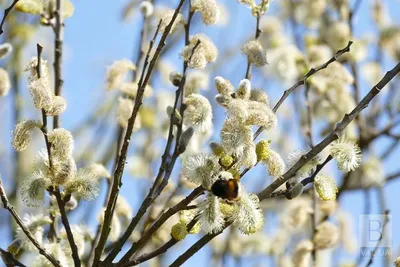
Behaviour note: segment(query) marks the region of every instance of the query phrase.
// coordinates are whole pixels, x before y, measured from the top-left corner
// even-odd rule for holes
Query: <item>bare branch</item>
[[[113,179],[112,189],[108,203],[104,215],[104,220],[99,242],[95,250],[95,254],[93,266],[98,266],[102,252],[107,241],[107,238],[110,231],[110,226],[121,184],[121,180],[125,165],[127,153],[134,124],[140,108],[143,98],[145,89],[150,79],[157,60],[165,44],[166,39],[170,32],[173,24],[174,23],[185,0],[181,0],[173,15],[170,22],[166,28],[158,44],[158,46],[152,59],[149,64],[147,72],[145,77],[146,68],[148,64],[149,55],[155,40],[155,37],[151,43],[145,60],[145,64],[143,68],[141,77],[138,84],[138,92],[136,97],[132,115],[129,120],[127,129],[117,166],[114,172]]]
[[[305,83],[309,77],[310,77],[321,70],[325,69],[326,68],[332,63],[338,60],[340,56],[350,51],[350,48],[353,42],[349,41],[346,47],[337,51],[336,54],[325,63],[315,68],[311,68],[303,77],[303,78],[294,84],[293,86],[286,90],[278,102],[273,108],[273,112],[276,112],[288,96],[297,88]],[[254,139],[256,139],[261,133],[264,130],[263,127],[259,127],[254,135]]]
[[[1,248],[0,249],[0,254],[3,261],[6,266],[7,267],[15,267],[13,266],[22,267],[28,267],[22,263],[21,262],[14,258],[13,254]]]
[[[3,27],[4,24],[7,17],[9,13],[17,3],[20,0],[14,0],[12,4],[6,9],[5,8],[4,14],[2,20],[0,24],[0,35],[4,32]]]
[[[14,218],[16,222],[21,229],[31,242],[38,250],[40,254],[47,258],[54,266],[58,267],[62,267],[59,261],[52,256],[49,252],[47,252],[33,236],[31,232],[27,229],[22,220],[16,212],[14,208],[9,202],[4,189],[1,177],[0,178],[0,195],[4,208],[9,211]]]
[[[283,176],[276,180],[261,192],[258,195],[260,201],[266,198],[279,187],[289,179],[294,176],[299,169],[310,160],[313,158],[332,142],[337,139],[338,139],[339,135],[358,114],[367,107],[370,101],[380,92],[383,87],[397,75],[400,71],[400,63],[398,63],[392,70],[386,73],[379,83],[374,86],[370,91],[350,113],[345,115],[342,121],[336,126],[335,130],[306,154],[301,157],[296,164],[293,165]]]

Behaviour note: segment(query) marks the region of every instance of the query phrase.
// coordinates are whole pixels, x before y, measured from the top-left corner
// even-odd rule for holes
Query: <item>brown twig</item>
[[[260,12],[259,12],[256,18],[256,22],[255,39],[257,40],[261,34],[263,32],[260,29],[260,24],[261,16]],[[248,61],[246,71],[245,78],[250,80],[252,75],[252,66],[251,62]],[[264,5],[264,0],[262,3],[262,6]],[[262,10],[263,7],[261,7]]]
[[[22,220],[19,216],[15,211],[14,207],[10,205],[4,189],[1,177],[0,178],[0,195],[4,208],[9,211],[14,218],[19,227],[21,228],[24,233],[31,242],[38,250],[40,254],[50,261],[53,265],[57,267],[61,267],[61,266],[60,262],[56,259],[40,245],[40,244],[33,236],[31,232],[27,229]]]
[[[4,32],[3,27],[4,24],[7,17],[9,13],[17,3],[20,0],[14,0],[12,4],[7,8],[5,9],[4,14],[2,20],[0,24],[0,35]]]
[[[137,46],[136,71],[133,72],[132,78],[132,82],[135,82],[138,75],[138,70],[140,62],[144,56],[143,49],[144,43],[146,36],[146,29],[147,29],[146,25],[148,21],[146,16],[143,16],[143,26],[141,32],[139,41]],[[116,148],[115,159],[113,169],[114,170],[117,166],[125,133],[125,129],[118,125],[116,134],[117,138],[117,143]],[[97,227],[96,233],[91,245],[91,250],[89,254],[88,260],[89,266],[93,262],[94,256],[95,247],[96,247],[99,241],[101,230],[101,224],[99,223]],[[112,188],[111,185],[111,180],[107,178],[107,192],[106,197],[103,204],[103,208],[106,208],[108,201],[110,197]]]
[[[138,112],[142,102],[145,89],[150,79],[159,56],[165,44],[166,39],[170,32],[173,24],[174,23],[185,0],[181,0],[172,17],[170,22],[164,31],[154,55],[151,61],[148,64],[149,52],[147,54],[141,77],[138,84],[138,92],[135,101],[131,117],[128,121],[128,125],[117,167],[114,172],[113,179],[112,189],[107,207],[104,214],[104,220],[99,242],[95,250],[95,254],[93,266],[99,266],[100,258],[107,240],[110,229],[111,222],[119,192],[121,184],[121,180],[125,165],[126,158],[131,136]],[[151,51],[154,41],[153,39],[148,50]],[[147,64],[149,69],[146,71]]]
[[[370,91],[350,113],[345,115],[343,119],[330,134],[306,154],[301,157],[296,164],[292,167],[280,178],[276,180],[261,192],[258,195],[260,201],[266,198],[279,187],[289,179],[294,176],[299,169],[310,160],[318,154],[333,141],[339,138],[339,135],[358,114],[367,107],[371,100],[380,92],[383,87],[397,75],[400,71],[400,62],[394,68],[385,74],[385,75]]]
[[[156,231],[171,217],[178,212],[186,208],[191,201],[192,201],[204,192],[204,189],[200,186],[191,192],[188,196],[173,207],[169,209],[159,217],[159,218],[144,234],[138,241],[133,244],[131,248],[123,257],[120,262],[124,262],[127,258],[128,259],[143,247],[151,238]]]
[[[55,34],[54,62],[53,65],[54,69],[55,85],[54,92],[56,96],[62,95],[61,94],[62,87],[64,82],[62,78],[62,63],[63,43],[64,33],[63,10],[63,6],[64,0],[56,0],[56,9],[54,13],[55,21],[55,26],[54,30]],[[58,115],[54,116],[53,123],[53,129],[60,127],[60,119]]]
[[[63,199],[62,198],[59,188],[55,188],[55,189],[51,191],[52,193],[56,198],[59,208],[61,216],[61,220],[63,224],[66,231],[68,242],[69,242],[75,267],[79,267],[81,266],[81,262],[79,258],[78,249],[76,244],[74,238],[68,219],[65,208],[65,203]]]
[[[333,57],[331,58],[325,63],[315,68],[311,68],[303,77],[302,79],[296,82],[293,86],[286,90],[278,102],[273,108],[273,112],[276,112],[289,95],[297,88],[305,83],[309,77],[310,77],[321,70],[325,69],[326,68],[332,63],[338,60],[340,56],[350,51],[350,48],[353,42],[349,41],[346,47],[337,51]],[[264,129],[263,127],[259,127],[254,135],[254,139],[256,139],[261,133]]]
[[[175,112],[172,112],[170,122],[168,138],[167,143],[162,158],[162,162],[158,173],[152,187],[140,207],[138,212],[129,225],[127,230],[121,238],[116,249],[112,251],[112,257],[107,257],[107,263],[109,264],[119,251],[146,212],[148,208],[161,193],[167,184],[177,159],[181,153],[179,146],[179,142],[183,127],[183,121],[180,121],[177,125],[177,131],[174,151],[171,159],[169,163],[167,163],[173,139],[173,128],[176,121],[176,116]],[[176,95],[173,110],[177,110],[179,97],[181,98],[180,107],[180,113],[183,117],[186,106],[183,102],[186,77],[188,66],[188,62],[190,62],[196,50],[200,44],[199,40],[193,48],[188,60],[184,62],[182,77],[178,88],[176,91]],[[126,263],[136,250],[136,246],[133,245],[118,263]],[[189,10],[189,18],[188,23],[185,28],[186,32],[186,36],[189,36],[190,24],[193,12]],[[146,243],[149,239],[149,238],[142,240]],[[189,44],[189,39],[186,37],[187,44]],[[154,230],[156,230],[163,224],[161,224]],[[165,173],[164,178],[162,175]]]
[[[6,266],[7,267],[15,267],[13,266],[20,267],[28,267],[16,259],[15,258],[12,253],[9,252],[1,248],[0,249],[0,254],[3,261]]]

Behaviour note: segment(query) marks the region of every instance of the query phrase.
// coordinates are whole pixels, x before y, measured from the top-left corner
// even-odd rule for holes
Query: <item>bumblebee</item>
[[[236,201],[240,199],[240,188],[239,181],[236,179],[231,179],[227,180],[223,179],[219,179],[212,185],[211,189],[212,193],[218,197],[219,197],[230,202]]]

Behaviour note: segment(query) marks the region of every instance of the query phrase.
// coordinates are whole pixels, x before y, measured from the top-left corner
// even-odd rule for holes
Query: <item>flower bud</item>
[[[304,189],[304,187],[302,183],[298,183],[291,187],[291,188],[285,195],[287,199],[292,199],[297,197],[301,195]]]
[[[14,239],[9,246],[8,245],[7,251],[14,255],[18,254],[18,253],[20,250],[22,246],[22,242],[23,243],[21,239],[17,238],[18,239]]]
[[[188,144],[194,133],[194,129],[191,127],[189,127],[183,132],[179,140],[178,152],[181,154],[185,151]]]
[[[144,1],[140,4],[139,8],[140,6],[140,11],[141,11],[144,17],[149,17],[153,14],[154,10],[153,4],[151,2],[147,1]]]
[[[210,142],[209,145],[214,155],[218,157],[223,157],[225,154],[225,152],[222,146],[216,142]]]
[[[234,161],[233,157],[229,155],[225,155],[227,156],[222,157],[220,160],[221,165],[225,167],[228,167],[232,165]]]
[[[272,141],[262,140],[258,143],[257,143],[256,147],[257,161],[259,161],[267,159],[269,156],[270,148],[269,150],[270,142]]]
[[[184,239],[186,237],[188,233],[186,224],[180,222],[171,227],[171,235],[175,240],[180,241]]]
[[[338,189],[335,180],[329,176],[318,174],[316,178],[315,177],[314,185],[317,192],[319,196],[323,201],[334,200],[336,199],[336,195],[338,191]]]
[[[169,78],[170,82],[175,86],[178,87],[180,85],[182,77],[182,75],[176,71],[174,71],[170,73]]]

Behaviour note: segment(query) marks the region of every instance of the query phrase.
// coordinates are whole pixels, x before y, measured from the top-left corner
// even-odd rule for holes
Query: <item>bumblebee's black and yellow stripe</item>
[[[237,180],[235,179],[223,180],[225,179],[219,179],[212,185],[211,190],[213,194],[223,199],[228,199],[226,200],[232,201],[238,199],[239,195],[239,185]]]

